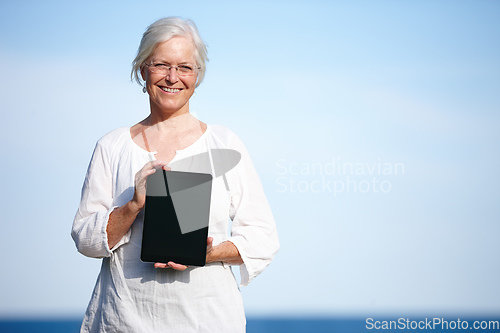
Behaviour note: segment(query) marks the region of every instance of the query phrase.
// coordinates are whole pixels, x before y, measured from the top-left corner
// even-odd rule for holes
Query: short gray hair
[[[198,30],[194,22],[188,19],[183,19],[179,17],[167,17],[158,20],[149,26],[144,33],[138,50],[137,55],[132,63],[131,79],[142,85],[142,81],[140,77],[140,73],[145,61],[149,58],[159,43],[165,42],[176,36],[186,37],[192,40],[194,44],[196,65],[200,67],[197,78],[196,87],[200,85],[205,75],[206,66],[204,62],[208,61],[207,53],[207,49],[205,44],[199,35]]]

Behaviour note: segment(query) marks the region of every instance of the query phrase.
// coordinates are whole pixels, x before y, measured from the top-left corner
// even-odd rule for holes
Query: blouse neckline
[[[192,149],[200,143],[205,140],[206,137],[211,127],[211,125],[207,124],[207,127],[204,133],[194,142],[190,145],[184,148],[179,150],[175,150],[175,155],[169,163],[170,164],[179,154],[183,154],[187,151],[191,150]],[[156,159],[155,155],[156,151],[152,152],[149,151],[143,148],[136,143],[132,138],[130,131],[131,127],[127,127],[127,137],[131,144],[136,147],[142,152],[147,154],[153,158],[154,159]]]

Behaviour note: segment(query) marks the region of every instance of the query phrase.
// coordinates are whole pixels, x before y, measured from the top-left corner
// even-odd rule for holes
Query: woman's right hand
[[[146,191],[146,181],[148,176],[154,173],[159,169],[162,169],[168,171],[172,168],[167,167],[167,163],[163,161],[156,160],[146,163],[142,169],[136,173],[135,178],[135,190],[133,198],[130,202],[136,207],[138,211],[143,209],[145,205]]]
[[[167,171],[172,169],[166,166],[166,162],[156,160],[146,163],[140,171],[136,173],[135,180],[135,189],[133,198],[123,206],[117,208],[112,212],[110,213],[108,223],[106,230],[108,239],[108,245],[111,250],[129,230],[137,215],[145,206],[146,192],[146,181],[148,176],[154,173],[159,169],[167,170]]]

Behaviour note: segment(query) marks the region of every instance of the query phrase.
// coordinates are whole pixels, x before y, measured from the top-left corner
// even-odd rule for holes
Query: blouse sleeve
[[[242,142],[237,137],[234,141],[234,147],[241,155],[241,159],[237,166],[231,171],[230,183],[231,201],[230,216],[232,220],[231,235],[228,239],[236,246],[244,263],[240,266],[241,286],[245,286],[268,266],[279,249],[279,242],[275,222],[270,207],[266,198],[259,178],[248,153]]]
[[[106,229],[110,213],[118,206],[113,206],[113,180],[109,154],[99,141],[94,150],[90,164],[83,185],[80,204],[73,223],[71,235],[79,252],[86,256],[97,258],[110,257],[113,251],[120,246],[128,242],[130,238],[130,229],[127,233],[113,249],[109,249]]]

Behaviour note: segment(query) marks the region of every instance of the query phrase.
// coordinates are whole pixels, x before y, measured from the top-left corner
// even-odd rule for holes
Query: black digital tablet
[[[159,169],[153,174],[148,176],[141,252],[141,260],[145,262],[159,262],[166,263],[170,261],[180,264],[191,266],[205,266],[212,182],[212,174],[172,171],[166,171]]]

